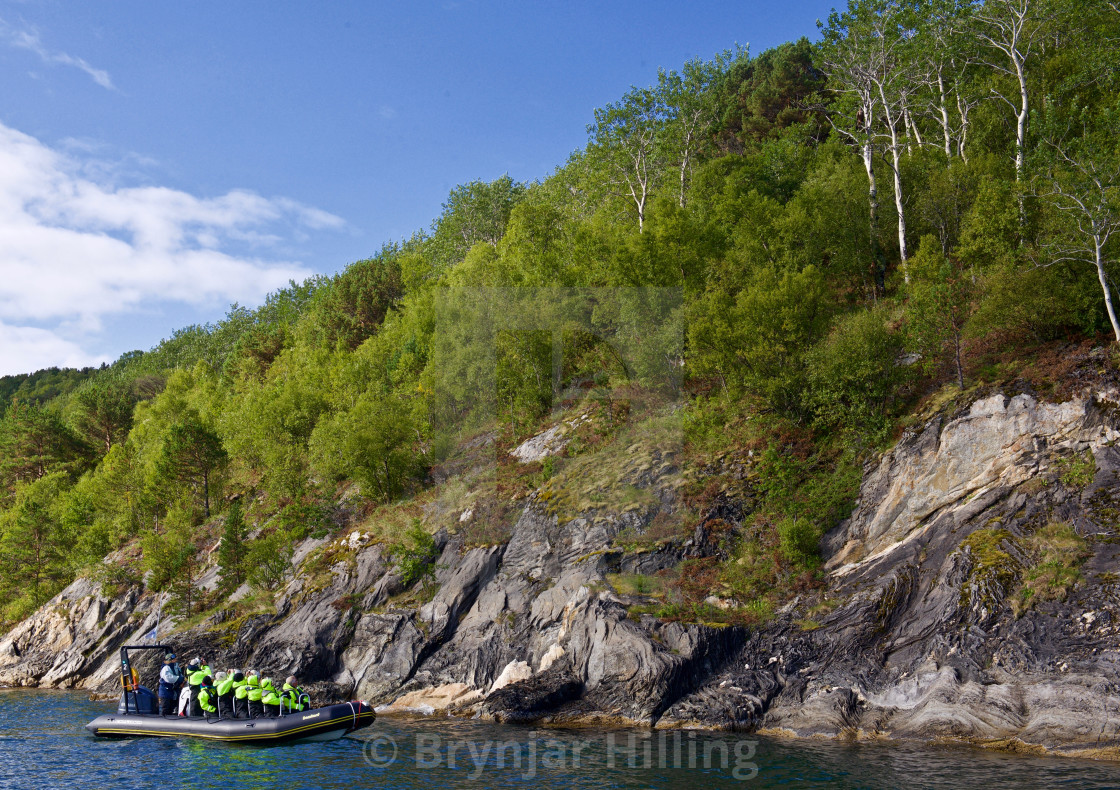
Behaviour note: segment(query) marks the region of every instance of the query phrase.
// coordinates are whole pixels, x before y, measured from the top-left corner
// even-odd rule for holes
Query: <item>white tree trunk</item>
[[[952,138],[949,114],[947,106],[947,100],[942,72],[939,67],[937,74],[937,81],[939,93],[939,103],[940,117],[943,135],[944,149],[947,159],[951,159],[952,155],[951,144]]]
[[[1117,342],[1120,343],[1120,323],[1117,318],[1112,300],[1111,293],[1103,263],[1102,252],[1102,242],[1098,236],[1094,241],[1095,263],[1100,284],[1103,292],[1107,313]]]
[[[968,117],[970,108],[963,102],[958,94],[957,101],[958,109],[961,119],[961,126],[960,135],[958,141],[958,153],[964,163],[968,163],[966,148],[966,144],[970,123]]]
[[[1021,98],[1020,108],[1017,116],[1016,149],[1015,165],[1016,171],[1016,179],[1018,183],[1022,183],[1025,160],[1025,138],[1027,126],[1029,109],[1028,98],[1028,87],[1026,81],[1023,61],[1016,54],[1012,57],[1019,82]]]

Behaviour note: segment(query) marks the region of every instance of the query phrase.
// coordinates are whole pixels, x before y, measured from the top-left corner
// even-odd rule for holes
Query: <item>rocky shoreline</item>
[[[622,531],[644,531],[658,510],[675,508],[674,466],[663,459],[624,483],[646,489],[659,504],[598,517],[557,518],[539,494],[531,496],[506,544],[468,547],[460,535],[437,534],[436,587],[429,600],[409,600],[385,548],[359,532],[300,545],[296,560],[318,559],[318,573],[299,573],[277,599],[276,612],[223,623],[219,614],[173,637],[182,655],[206,652],[217,665],[255,666],[270,674],[298,674],[323,696],[367,698],[391,716],[440,712],[546,725],[626,725],[754,731],[780,736],[965,742],[1012,751],[1120,759],[1120,481],[1116,393],[1098,390],[1054,404],[1025,395],[990,394],[957,413],[937,416],[903,436],[892,450],[867,467],[854,513],[822,540],[829,586],[812,600],[794,599],[766,624],[754,627],[681,624],[638,612],[642,597],[615,591],[606,577],[621,570],[649,573],[712,549],[706,529],[715,518],[741,529],[746,515],[726,505],[702,519],[692,539],[629,555],[613,544]],[[108,597],[100,584],[83,577],[0,640],[0,684],[113,691],[118,646],[142,639],[155,625],[155,597],[135,587]],[[1061,595],[1041,583],[1056,573]]]

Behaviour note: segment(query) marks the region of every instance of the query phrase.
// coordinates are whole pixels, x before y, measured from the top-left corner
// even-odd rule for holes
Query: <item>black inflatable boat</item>
[[[184,716],[160,715],[152,692],[140,684],[135,670],[130,666],[127,650],[150,649],[167,650],[166,646],[126,646],[121,649],[123,693],[116,713],[100,716],[85,726],[87,730],[99,737],[130,737],[134,736],[187,737],[251,744],[273,744],[297,741],[314,741],[333,740],[370,725],[376,717],[372,707],[361,701],[344,702],[310,710],[282,712],[279,717],[247,719],[214,716]]]

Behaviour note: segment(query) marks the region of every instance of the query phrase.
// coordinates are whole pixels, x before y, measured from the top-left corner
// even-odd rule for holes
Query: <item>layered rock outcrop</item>
[[[404,602],[399,577],[380,546],[349,535],[339,542],[339,559],[316,578],[296,580],[284,591],[276,614],[253,617],[226,630],[226,644],[215,644],[216,621],[176,636],[183,653],[207,649],[221,665],[255,666],[274,674],[295,673],[327,690],[413,711],[449,710],[513,721],[590,722],[753,729],[802,736],[944,739],[1110,756],[1120,754],[1120,452],[1114,394],[1099,392],[1052,405],[1025,394],[982,397],[961,414],[936,416],[918,427],[867,468],[855,510],[821,542],[829,578],[824,604],[793,601],[770,623],[753,629],[678,624],[632,613],[631,600],[610,588],[608,572],[670,566],[686,554],[714,550],[699,541],[629,557],[613,544],[622,530],[643,531],[658,510],[676,506],[670,466],[648,466],[632,484],[649,492],[654,509],[561,518],[538,496],[530,497],[508,543],[468,548],[460,536],[437,535],[436,591],[425,603]],[[80,580],[0,642],[0,683],[113,687],[114,647],[153,627],[152,600],[133,591],[107,600],[89,580]],[[1048,561],[1037,536],[1058,530],[1075,549],[1058,593],[1032,597]],[[750,515],[723,505],[718,516],[734,526]]]

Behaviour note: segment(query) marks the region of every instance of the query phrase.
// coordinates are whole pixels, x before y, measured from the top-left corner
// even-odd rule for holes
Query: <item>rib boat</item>
[[[128,651],[153,649],[167,652],[168,646],[122,646],[121,653],[123,690],[116,713],[101,715],[86,725],[87,730],[99,737],[115,738],[139,736],[168,737],[187,737],[248,744],[275,744],[298,741],[321,741],[337,739],[373,723],[375,716],[373,708],[364,701],[350,701],[308,710],[281,710],[280,716],[249,719],[215,715],[197,716],[160,715],[155,694],[139,683],[137,674],[129,660]]]

